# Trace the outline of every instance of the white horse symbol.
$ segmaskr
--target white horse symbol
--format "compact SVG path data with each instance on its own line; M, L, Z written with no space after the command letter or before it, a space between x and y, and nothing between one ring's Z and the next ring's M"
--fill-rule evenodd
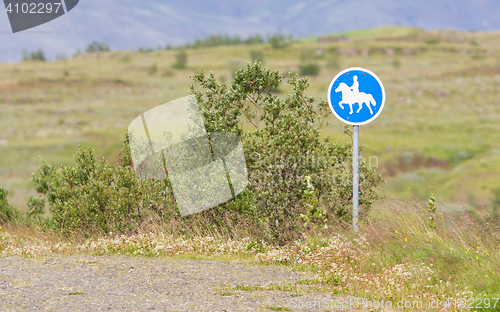
M361 92L352 91L351 87L350 87L344 83L340 83L340 84L335 90L335 92L342 92L342 99L339 105L344 110L344 104L348 104L350 108L349 114L353 114L353 106L357 102L360 108L355 113L359 113L363 106L364 103L369 110L371 115L373 115L372 109L370 105L376 106L376 102L372 95Z

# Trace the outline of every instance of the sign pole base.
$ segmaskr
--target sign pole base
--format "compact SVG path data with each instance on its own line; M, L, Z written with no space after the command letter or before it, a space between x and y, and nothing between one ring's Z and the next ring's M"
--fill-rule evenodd
M358 233L358 226L357 228L358 218L359 192L359 126L353 126L353 226L354 232Z

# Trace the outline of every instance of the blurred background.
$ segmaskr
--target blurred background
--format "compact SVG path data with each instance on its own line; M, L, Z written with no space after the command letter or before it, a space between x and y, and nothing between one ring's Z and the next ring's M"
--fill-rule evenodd
M0 12L0 184L9 189L9 201L26 210L26 196L36 194L31 182L31 173L37 170L42 159L52 163L72 163L78 145L94 147L98 155L117 161L129 123L141 113L161 104L187 95L192 81L190 77L200 71L213 72L218 80L229 83L235 70L244 67L248 61L261 61L265 67L282 73L293 72L309 77L309 95L325 99L330 80L342 69L354 66L364 67L376 73L385 85L387 96L384 112L373 122L360 128L360 137L365 161L375 167L387 182L381 186L401 198L416 197L424 200L432 192L451 209L470 209L500 216L500 148L499 144L500 22L494 15L500 10L500 2L491 0L433 1L369 0L260 1L246 2L188 0L184 1L104 1L86 0L60 18L30 30L12 34L6 12ZM334 141L346 142L351 139L342 133L343 126L333 115L323 133ZM274 91L281 97L291 91L283 87Z

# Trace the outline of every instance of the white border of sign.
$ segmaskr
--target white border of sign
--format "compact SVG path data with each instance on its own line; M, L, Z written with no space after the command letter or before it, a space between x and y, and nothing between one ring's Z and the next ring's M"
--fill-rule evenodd
M384 85L381 81L378 76L371 71L364 68L358 67L352 67L343 70L334 77L329 86L328 91L328 100L329 106L334 115L341 121L346 124L355 126L364 125L369 123L378 117L382 111L384 107L386 97ZM345 120L339 116L333 108L331 101L331 90L335 81L344 73L353 70L357 70L364 71L370 74L377 80L381 87L382 91L382 102L381 107L378 111L373 117L366 121L362 122L350 122ZM338 103L335 104L338 105Z

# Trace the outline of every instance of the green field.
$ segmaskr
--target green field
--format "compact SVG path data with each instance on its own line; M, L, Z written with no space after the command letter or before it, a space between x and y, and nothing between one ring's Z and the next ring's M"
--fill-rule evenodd
M31 182L31 173L37 170L41 158L53 163L71 163L78 146L93 146L98 154L116 161L129 123L141 113L158 105L187 95L192 81L190 77L201 70L214 73L222 82L231 80L233 71L244 66L250 59L250 51L262 51L264 59L264 66L281 73L298 72L300 63L317 63L320 67L319 75L309 77L309 96L325 98L330 81L341 69L356 66L367 68L376 73L384 83L387 96L384 112L371 124L361 127L360 138L366 160L378 165L377 170L388 183L381 186L401 197L417 196L425 199L433 190L441 202L455 203L451 207L487 207L494 198L495 189L500 188L500 131L500 102L500 32L425 31L407 27L388 27L337 34L331 37L348 37L347 42L306 37L276 50L270 44L227 46L186 50L189 64L185 69L173 69L176 50L146 52L120 51L82 55L71 59L48 62L29 61L12 64L0 64L0 184L9 190L10 201L25 211L26 196L36 194ZM335 141L346 141L350 138L343 134L343 125L332 115L324 133ZM281 90L283 96L291 90Z

